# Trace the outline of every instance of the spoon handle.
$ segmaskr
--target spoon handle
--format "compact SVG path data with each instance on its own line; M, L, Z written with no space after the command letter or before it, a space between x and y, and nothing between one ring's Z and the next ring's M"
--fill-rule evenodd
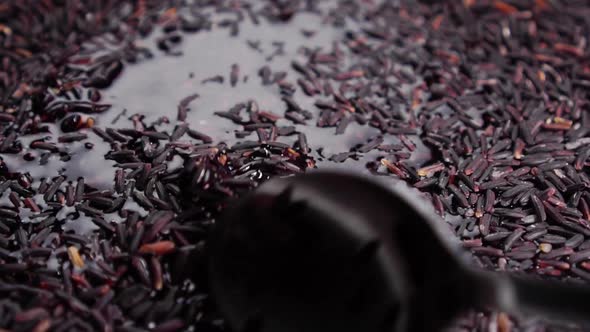
M510 282L513 293L513 301L511 304L517 309L521 307L544 315L553 316L558 319L568 319L587 322L590 322L590 287L583 285L578 285L552 281L531 280L512 275L502 276Z
M590 324L590 286L545 280L539 280L527 278L512 274L490 274L478 272L474 274L480 289L484 289L479 295L479 304L490 305L510 313L523 313L534 314L560 321L573 321Z

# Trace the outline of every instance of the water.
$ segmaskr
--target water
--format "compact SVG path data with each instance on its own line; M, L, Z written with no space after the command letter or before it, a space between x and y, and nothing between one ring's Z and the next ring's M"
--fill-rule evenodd
M287 80L294 82L300 76L290 67L293 61L304 62L303 48L329 50L334 42L342 39L347 28L336 28L332 25L322 24L322 16L310 13L304 13L297 16L287 24L271 24L262 22L258 26L247 20L241 23L239 35L232 37L227 29L218 28L185 36L181 48L182 56L168 56L156 50L156 59L126 68L124 73L105 94L105 102L112 104L114 108L96 118L98 126L127 127L131 124L127 118L136 113L144 115L148 124L163 116L168 117L172 122L159 127L170 132L176 123L178 103L185 97L196 93L200 96L190 103L186 121L191 127L212 137L215 142L237 143L235 132L238 127L230 121L214 115L214 111L226 111L237 103L255 100L260 109L282 115L285 108L277 85L263 85L258 73L261 67L268 65L273 72L283 71L287 73ZM305 133L319 167L353 168L365 172L364 164L371 159L367 156L357 161L349 160L339 164L329 162L318 154L319 149L323 150L323 155L327 157L337 153L349 151L352 146L365 142L379 133L377 129L352 123L344 135L334 135L335 128L319 128L314 125L314 119L305 126L296 124L297 130ZM305 96L298 88L293 98L305 109L312 111L316 116L319 112L313 104L316 99ZM233 64L239 64L240 78L235 87L230 86L230 71ZM223 84L213 82L201 83L205 79L220 75L225 79ZM125 108L127 115L112 124L117 115ZM293 125L290 121L281 118L276 125ZM155 36L143 42L147 46L153 44ZM309 38L304 35L303 30L315 31ZM272 56L280 46L282 54ZM252 133L247 139L255 139L256 134ZM350 26L355 26L355 22L346 22ZM256 50L248 43L257 45Z
M95 116L95 126L102 128L133 128L131 116L138 114L144 117L144 123L150 124L164 118L168 120L155 126L156 130L171 133L177 124L178 104L189 95L198 94L198 98L190 102L186 120L191 128L211 136L214 142L224 142L231 145L239 141L234 133L242 128L224 118L214 115L214 111L226 111L238 103L254 100L260 109L282 116L286 107L277 84L263 86L259 71L264 65L269 66L273 73L287 72L286 80L298 87L292 98L304 109L311 111L314 117L307 125L295 125L297 130L306 134L312 157L320 169L336 168L368 175L366 164L376 159L381 153L375 150L337 164L328 159L332 155L348 151L380 134L379 129L352 122L343 135L335 135L335 128L320 128L314 125L320 111L314 104L318 96L307 97L295 81L301 76L292 67L293 60L305 64L305 50L331 51L334 43L342 40L348 29L359 30L359 23L348 20L342 28L323 23L323 16L311 13L300 13L287 23L269 23L263 20L257 25L248 19L240 22L238 36L231 36L229 29L216 26L225 18L225 14L212 15L213 25L212 30L183 35L183 40L172 56L157 50L156 41L162 34L158 32L136 44L152 49L155 58L125 67L122 74L111 87L104 91L101 102L113 105L108 111ZM59 126L51 124L47 133L22 138L24 150L21 154L3 156L8 168L25 170L35 179L48 178L64 175L68 178L61 187L84 176L86 184L98 190L111 189L115 175L115 161L103 159L111 147L89 129L82 129L90 138L86 141L63 144L71 158L67 161L61 160L59 155L53 153L44 165L38 164L42 150L30 150L26 148L34 140L45 137L47 142L57 143L57 138L61 133ZM85 234L97 228L85 216L77 216L71 209L65 209L58 215L67 220L65 227ZM410 160L419 165L430 158L427 150L418 139L411 138L417 149ZM239 65L239 78L234 88L230 84L230 72L233 64ZM407 188L406 184L391 177L380 177L392 186ZM399 137L386 134L384 144L400 144ZM124 208L144 211L129 199ZM202 81L218 75L223 77L224 83ZM22 155L31 151L36 159L26 162ZM290 144L297 139L297 135L278 139ZM276 125L294 125L290 120L279 119ZM345 59L352 56L346 48L341 46ZM181 161L175 160L169 166L182 167ZM119 221L118 216L108 215L106 220ZM90 150L84 145L88 140L94 144ZM244 139L256 140L256 132ZM345 70L348 61L344 61L341 69ZM400 87L406 91L411 87Z
M35 149L28 149L31 142L43 138L47 138L45 142L57 143L57 139L60 134L60 130L58 126L53 124L49 124L49 133L38 134L19 137L25 149L19 154L4 154L2 157L8 168L17 170L27 172L35 179L51 179L61 175L67 175L67 181L76 181L79 177L84 177L87 183L91 186L99 190L111 188L115 170L114 168L115 162L111 160L105 160L104 156L110 149L108 145L100 143L100 139L90 130L81 130L87 134L94 145L92 149L86 149L84 141L64 144L65 150L70 157L69 160L64 160L57 154L51 154L47 160L46 164L40 164L41 155L47 151ZM35 158L29 162L22 157L26 153L30 153Z

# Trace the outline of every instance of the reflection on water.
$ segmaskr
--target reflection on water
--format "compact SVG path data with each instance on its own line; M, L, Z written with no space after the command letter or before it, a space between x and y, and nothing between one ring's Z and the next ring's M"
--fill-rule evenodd
M105 94L106 102L113 104L113 109L97 118L98 126L109 126L122 110L126 109L127 117L122 117L112 126L117 127L129 127L128 116L138 113L146 116L146 124L155 121L164 114L171 122L159 127L170 132L176 123L178 103L185 97L197 93L199 97L190 102L186 120L192 128L207 134L217 141L223 141L231 145L237 141L234 133L238 127L230 121L214 115L214 111L225 111L238 103L250 100L256 101L260 109L282 115L285 108L277 85L263 85L258 70L267 65L273 73L285 71L287 80L294 82L298 76L290 64L294 61L304 62L303 48L328 50L334 41L341 40L346 30L322 23L322 17L309 13L302 13L286 24L273 23L269 29L269 23L253 24L249 19L241 23L239 35L232 37L227 29L214 28L210 31L185 36L181 49L182 56L158 55L154 60L126 68L126 72ZM364 172L364 164L372 158L365 156L356 161L349 159L342 163L332 163L318 154L318 149L322 150L322 155L328 157L334 154L348 151L352 147L380 133L377 129L352 123L343 135L334 135L334 128L317 128L312 119L308 125L296 125L297 130L306 133L319 167L353 168ZM293 97L302 107L317 115L318 110L313 104L316 99L305 96L299 88ZM231 87L230 80L232 64L239 64L239 79L235 87ZM217 76L223 77L223 83L204 81ZM280 119L276 125L293 125L288 120ZM153 38L143 41L147 45L153 45ZM255 139L256 134L252 133L247 139ZM351 27L355 22L346 22ZM306 31L314 31L310 36Z

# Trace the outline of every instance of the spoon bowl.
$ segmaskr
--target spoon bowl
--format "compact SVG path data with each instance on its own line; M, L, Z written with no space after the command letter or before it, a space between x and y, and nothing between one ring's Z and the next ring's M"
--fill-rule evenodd
M423 314L428 313L431 317L420 322L438 325L460 308L459 304L450 307L429 303L438 310L430 310L416 297L429 297L433 300L456 297L453 287L459 282L456 273L460 265L451 251L457 248L441 240L430 223L440 222L435 216L423 213L411 202L376 183L368 181L363 178L335 173L313 173L308 175L268 181L233 208L220 220L213 234L211 262L211 283L218 302L231 324L239 331L256 326L256 331L375 331L409 330L411 310ZM408 309L416 302L421 302L421 308ZM430 292L435 290L442 293L433 296Z

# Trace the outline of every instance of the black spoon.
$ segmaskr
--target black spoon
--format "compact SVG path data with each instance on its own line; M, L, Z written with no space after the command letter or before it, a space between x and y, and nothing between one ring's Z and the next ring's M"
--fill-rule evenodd
M512 275L479 271L467 266L465 254L438 216L422 207L422 203L362 177L336 173L318 172L300 176L270 180L229 210L218 223L211 236L210 281L216 301L235 332L348 331L439 331L462 310L471 307L489 307L514 313L527 312L549 315L557 319L590 320L590 288L562 283L523 279Z

